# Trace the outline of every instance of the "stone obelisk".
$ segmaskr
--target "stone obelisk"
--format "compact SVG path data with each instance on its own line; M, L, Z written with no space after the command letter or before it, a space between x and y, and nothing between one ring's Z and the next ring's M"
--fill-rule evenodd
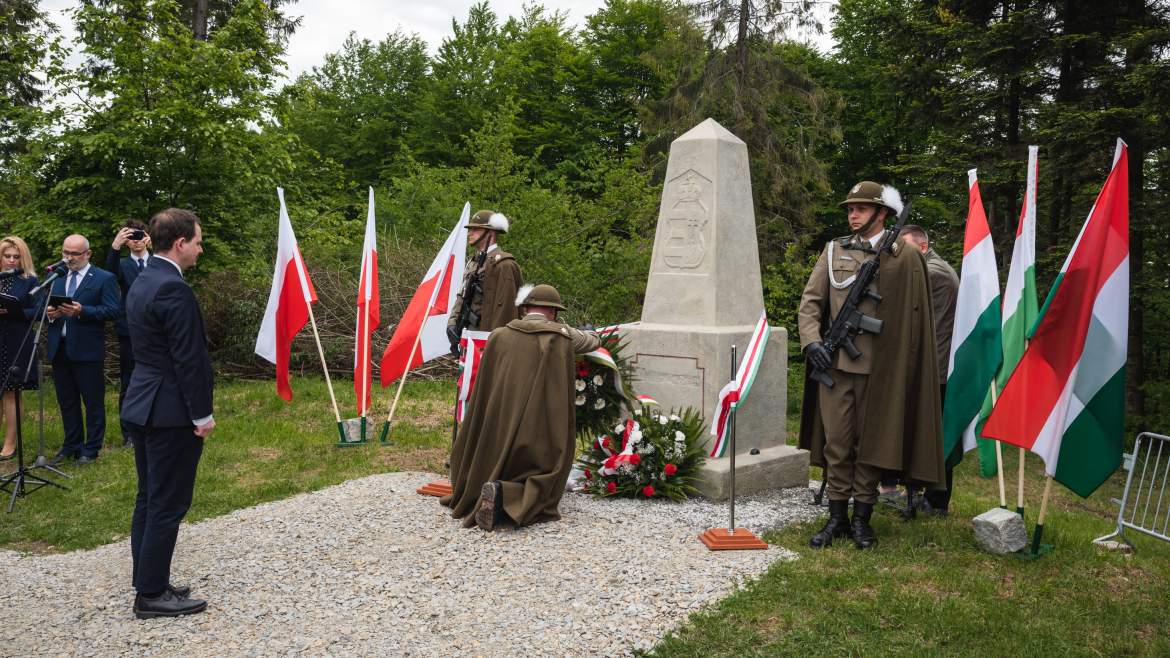
M693 406L710 421L719 390L732 378L731 347L735 343L741 358L764 304L746 143L709 118L672 142L641 321L623 326L640 391L658 400L665 409ZM785 445L787 331L774 327L759 371L748 398L737 411L736 490L740 494L767 488L808 486L808 452ZM699 486L702 494L719 500L728 496L729 456L707 460Z

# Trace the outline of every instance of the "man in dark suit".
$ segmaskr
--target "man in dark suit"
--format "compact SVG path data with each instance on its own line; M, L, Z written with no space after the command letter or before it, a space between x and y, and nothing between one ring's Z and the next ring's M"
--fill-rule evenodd
M51 294L70 297L71 302L48 306L48 352L65 434L62 448L50 464L57 465L69 458L77 458L79 466L97 459L105 437L104 378L105 339L104 323L116 318L122 309L115 276L90 264L91 252L89 242L84 236L75 234L66 238L61 253L69 271L66 276L53 282ZM85 419L82 423L82 408L83 403Z
M146 225L139 220L131 219L118 231L107 254L106 269L116 275L124 308L127 292L150 258L150 241ZM117 317L115 324L119 340L119 369L120 377L119 408L120 412L135 363L133 356L125 313L123 312ZM130 434L124 420L121 425L124 446L132 445ZM120 258L120 253L123 246L129 247L130 255Z
M132 428L138 483L131 530L134 586L137 592L133 608L137 618L170 617L203 612L207 602L189 598L189 588L170 585L170 567L180 522L190 507L197 468L205 439L213 429L213 376L201 313L195 296L181 273L195 264L202 249L202 229L194 212L172 208L159 213L151 219L150 234L156 250L127 296L127 316L136 363L120 416Z

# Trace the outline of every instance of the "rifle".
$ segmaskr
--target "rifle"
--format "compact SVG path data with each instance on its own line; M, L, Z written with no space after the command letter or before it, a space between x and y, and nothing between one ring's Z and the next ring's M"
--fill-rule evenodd
M460 310L453 332L450 336L451 355L459 356L459 341L464 329L470 326L479 326L480 315L472 309L471 302L477 294L483 295L483 273L487 252L482 250L475 258L476 272L468 278L461 296Z
M878 293L869 289L879 269L882 252L891 251L905 224L911 205L908 201L897 217L897 223L893 228L888 230L878 248L876 257L862 264L858 270L845 302L824 336L823 344L832 358L839 349L843 349L850 358L854 360L863 356L852 339L864 331L875 335L882 333L883 321L860 312L859 306L864 299L872 299L879 304L882 298ZM835 384L826 371L813 367L809 377L831 389Z

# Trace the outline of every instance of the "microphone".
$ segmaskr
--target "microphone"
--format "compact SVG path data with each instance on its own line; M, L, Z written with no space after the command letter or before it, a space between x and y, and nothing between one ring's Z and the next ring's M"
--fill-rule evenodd
M64 260L48 268L50 275L41 283L29 292L29 296L35 296L51 285L53 281L66 275L68 268L63 265Z
M46 273L58 272L62 275L64 275L66 269L67 271L69 262L64 259L46 267Z

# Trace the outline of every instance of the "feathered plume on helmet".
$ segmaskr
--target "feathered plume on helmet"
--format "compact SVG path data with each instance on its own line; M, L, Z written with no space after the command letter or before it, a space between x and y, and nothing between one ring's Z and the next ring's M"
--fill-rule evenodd
M524 284L519 290L516 297L515 304L518 307L525 305L526 302L529 295L535 287L533 284Z

